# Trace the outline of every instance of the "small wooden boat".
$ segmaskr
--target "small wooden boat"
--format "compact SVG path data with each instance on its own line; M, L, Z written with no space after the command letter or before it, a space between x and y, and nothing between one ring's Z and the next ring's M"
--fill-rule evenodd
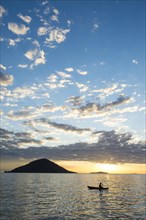
M98 190L108 190L108 187L101 187L103 188L91 186L86 186L89 188L87 189L93 190L97 189Z

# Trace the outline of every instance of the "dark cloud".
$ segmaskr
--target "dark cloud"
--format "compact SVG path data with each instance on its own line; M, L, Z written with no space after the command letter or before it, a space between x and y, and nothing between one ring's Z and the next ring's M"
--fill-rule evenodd
M128 102L131 98L127 96L121 95L117 98L117 100L113 102L107 104L107 106L113 106L122 104Z
M83 102L83 97L79 96L72 96L70 97L65 101L70 103L74 106L80 106Z
M117 134L114 130L112 131L100 131L93 134L96 135L100 133L97 143L78 143L67 145L63 145L56 147L48 147L44 146L33 148L35 147L29 147L25 149L23 148L17 147L19 143L24 140L20 139L16 140L17 135L15 135L12 133L3 129L2 131L4 136L7 134L10 135L14 135L14 138L6 139L2 138L1 149L1 155L5 157L13 157L17 158L21 157L29 159L34 158L38 158L45 157L54 160L80 160L105 163L138 163L142 164L145 163L145 142L138 142L134 143L134 140L132 134L128 133ZM27 144L29 144L30 139L26 139ZM33 140L34 142L39 144L39 141Z
M16 142L14 140L14 135L15 137L14 133L15 132L13 132L0 128L0 146L5 147L6 147L10 145L15 146Z
M15 133L1 128L0 129L0 136L2 137L6 135L6 136L9 135L13 135Z
M15 136L21 138L31 138L32 136L30 133L26 132L19 132L15 133Z
M92 136L99 134L101 134L105 132L103 131L94 131L96 132L92 132Z
M35 107L29 106L24 107L20 110L16 111L10 110L7 115L9 119L14 120L24 120L29 118L30 119L36 117L37 117L43 113L46 112L48 112L63 111L67 108L64 106L54 106L53 104L49 103L45 103L44 105ZM23 99L25 96L23 91L22 91L24 96L23 95ZM20 98L20 95L18 95L17 98Z
M15 112L11 110L12 111L8 112L7 116L9 116L7 117L13 120L24 120L26 118L31 118L35 116L35 113L31 111L32 110L25 108L27 109L23 109L19 111L17 111Z
M34 131L40 134L49 134L50 132L51 131L47 131L38 129L34 129ZM26 121L25 123L24 121L25 125L27 125ZM29 124L28 123L28 125L29 125Z
M56 141L57 139L53 137L45 137L46 140L52 141Z
M88 128L79 128L71 125L59 123L53 122L45 118L39 118L41 119L37 119L30 121L25 121L24 124L30 126L34 126L32 127L36 126L41 125L48 127L47 126L61 130L65 131L66 132L73 132L81 134L84 132L88 132L92 130Z
M28 146L33 144L34 145L38 144L41 145L42 143L42 141L33 139L19 139L17 142L17 146L25 146L27 143Z
M34 144L36 145L37 144L41 145L43 143L39 140L34 139L31 133L25 132L12 132L4 129L0 129L1 143L1 147L5 149L16 148L20 146L24 147L22 146L26 144L29 146L31 143L31 145Z
M129 97L127 97L122 95L118 97L116 101L111 102L101 105L102 104L92 103L88 103L85 105L78 108L73 108L73 111L77 112L82 115L87 115L93 113L91 112L98 113L99 113L103 111L107 111L111 109L116 106L121 105L121 104L129 102L131 98Z
M0 73L0 85L3 86L7 86L13 84L13 76L6 73L5 74L1 72Z

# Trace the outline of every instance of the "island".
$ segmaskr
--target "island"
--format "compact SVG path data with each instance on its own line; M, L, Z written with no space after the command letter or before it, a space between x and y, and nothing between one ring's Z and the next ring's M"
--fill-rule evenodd
M39 159L31 162L23 166L18 167L10 171L5 171L5 173L75 173L75 172L70 171L62 167L51 161L47 159L43 158L44 159Z
M89 174L110 174L106 172L98 171L100 172L92 172Z

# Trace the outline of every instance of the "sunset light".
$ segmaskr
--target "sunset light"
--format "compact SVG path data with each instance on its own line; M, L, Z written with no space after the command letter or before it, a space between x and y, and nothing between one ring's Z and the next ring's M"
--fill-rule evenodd
M69 167L78 172L102 171L111 173L126 172L131 172L127 166L127 171L124 167L128 164L136 170L134 164L145 164L145 56L144 45L145 41L144 9L142 1L104 1L81 1L49 1L45 0L35 1L13 1L16 7L12 7L12 1L2 1L0 8L0 18L2 22L0 43L1 47L0 82L1 107L0 111L1 117L1 170L10 169L34 159L45 158L55 161L65 161L69 163ZM92 164L91 168L88 163Z
M146 77L145 73L146 55L146 28L145 23L146 17L145 0L36 0L0 0L0 7L0 99L1 103L0 108L0 173L1 199L0 212L3 220L30 220L69 219L82 220L135 219L139 220L146 219L145 206L146 156Z
M101 169L101 171L108 172L109 173L118 172L118 165L112 164L97 164L98 169Z

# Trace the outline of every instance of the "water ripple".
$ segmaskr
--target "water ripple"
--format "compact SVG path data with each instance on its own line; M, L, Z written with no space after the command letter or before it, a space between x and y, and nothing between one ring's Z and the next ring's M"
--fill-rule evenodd
M145 220L145 209L146 205L145 200L145 175L91 175L69 174L1 174L1 203L0 210L1 214L0 219L3 220L53 220L62 219L66 220L83 219L87 220L92 219L100 220L104 219L119 220ZM100 181L109 186L109 190L101 192L97 190L88 190L86 185L96 185Z

